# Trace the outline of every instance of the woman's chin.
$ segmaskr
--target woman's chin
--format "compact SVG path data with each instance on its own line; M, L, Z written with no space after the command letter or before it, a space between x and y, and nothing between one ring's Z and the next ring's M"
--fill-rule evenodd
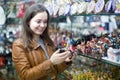
M40 32L38 33L35 34L37 35L42 35L42 33Z

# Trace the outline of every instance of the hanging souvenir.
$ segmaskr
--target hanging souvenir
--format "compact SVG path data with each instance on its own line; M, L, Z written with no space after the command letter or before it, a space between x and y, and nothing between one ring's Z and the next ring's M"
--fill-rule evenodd
M71 4L69 2L67 5L66 3L65 11L64 15L68 15L70 12L71 8Z
M115 13L120 13L120 4L115 6L117 7L116 8Z
M7 17L8 18L16 18L16 16L14 11L15 7L16 9L15 4L11 3L10 6L8 13L9 13Z
M72 4L71 0L65 0L66 5L65 3L66 8L65 6L65 11L64 15L69 15L71 10L71 2Z
M105 2L104 0L98 0L95 7L95 12L94 10L95 14L102 12L103 8L104 8Z
M108 12L113 13L115 10L115 1L114 0L110 0L106 3L105 8L105 10L108 14Z
M24 15L25 8L24 10L25 6L24 2L20 2L22 3L19 3L17 7L18 7L18 11L16 17L18 18L22 18Z
M59 9L58 13L59 17L60 15L64 15L66 6L65 3L65 1L64 0L60 1L62 0L58 0Z
M58 14L60 15L58 16L64 15L66 6L65 5L61 5L63 6L60 6Z
M12 10L7 17L8 18L16 18L16 16L13 12Z
M71 9L70 14L73 15L77 13L78 7L78 2L74 2L71 7Z
M59 6L55 4L54 5L53 9L54 13L53 11L53 16L56 17L58 12Z
M96 1L92 0L90 3L89 1L86 12L88 14L93 12L95 8L96 3L94 2Z
M44 5L47 9L51 17L53 14L53 6L51 1L49 0L47 1L46 2L45 0Z
M120 0L116 0L116 6L115 13L120 13Z
M54 0L52 1L53 11L53 17L57 17L58 15L59 5L58 4L58 0Z
M6 19L4 11L2 7L0 5L0 19L1 17L0 21L0 25L6 24L5 23Z
M78 14L80 14L86 11L88 3L89 2L80 2L79 6L78 4L78 9L77 10Z

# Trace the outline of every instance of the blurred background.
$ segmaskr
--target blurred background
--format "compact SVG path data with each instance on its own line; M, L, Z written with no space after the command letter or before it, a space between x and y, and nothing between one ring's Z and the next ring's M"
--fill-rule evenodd
M12 44L15 39L19 38L20 33L22 25L22 19L24 15L25 10L31 5L37 3L43 4L48 10L50 14L51 19L50 20L49 32L50 36L54 43L56 47L61 48L67 47L71 48L72 51L74 51L74 47L78 51L78 55L76 59L73 62L72 66L66 70L65 71L61 76L61 80L114 80L120 80L120 50L119 52L120 44L120 0L0 0L0 80L19 80L14 64L12 61L11 57L12 51Z

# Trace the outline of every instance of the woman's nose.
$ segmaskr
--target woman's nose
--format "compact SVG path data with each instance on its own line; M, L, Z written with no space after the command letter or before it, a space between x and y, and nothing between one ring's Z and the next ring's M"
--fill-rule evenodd
M45 27L45 23L41 22L43 23L40 23L40 27Z

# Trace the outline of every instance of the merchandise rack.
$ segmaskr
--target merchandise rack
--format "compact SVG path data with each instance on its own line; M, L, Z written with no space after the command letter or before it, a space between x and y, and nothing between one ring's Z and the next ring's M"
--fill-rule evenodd
M120 64L112 62L107 60L94 58L94 57L86 55L80 53L79 56L83 56L97 61L108 64L114 66L119 67L120 69Z

